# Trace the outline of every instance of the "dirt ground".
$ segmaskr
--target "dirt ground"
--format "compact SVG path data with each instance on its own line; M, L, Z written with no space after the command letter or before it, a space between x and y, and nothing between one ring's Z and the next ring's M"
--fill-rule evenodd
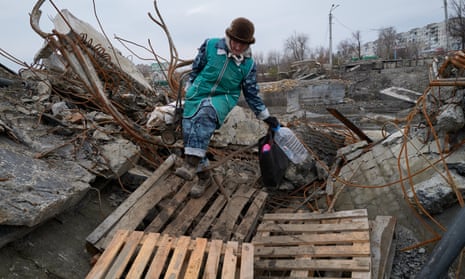
M39 279L52 278L84 278L91 268L91 254L87 252L85 245L87 237L117 206L128 194L122 191L118 184L105 186L100 192L99 196L97 189L91 190L76 208L71 209L47 222L23 238L0 249L0 278L35 278Z
M96 189L90 191L77 207L70 210L45 223L21 239L7 245L0 249L0 278L64 278L68 279L83 278L90 271L91 256L85 248L86 238L118 205L129 194L122 191L117 183L107 182L95 185ZM395 115L407 109L413 105L379 94L379 90L393 86L401 87L420 92L424 91L428 84L427 69L423 68L406 68L394 70L359 72L353 72L340 77L340 78L352 80L345 102L333 106L358 125L376 128L377 121L366 117L372 113L391 115ZM326 120L332 119L323 106L316 106L312 113L323 114ZM392 278L409 278L400 276Z

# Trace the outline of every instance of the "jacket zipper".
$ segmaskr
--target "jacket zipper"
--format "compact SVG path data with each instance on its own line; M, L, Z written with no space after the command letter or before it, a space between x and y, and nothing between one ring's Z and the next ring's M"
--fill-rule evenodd
M218 77L218 78L211 90L210 95L210 97L212 93L215 92L217 87L222 79L226 69L227 65L229 61L227 57L225 61L225 62L219 76Z

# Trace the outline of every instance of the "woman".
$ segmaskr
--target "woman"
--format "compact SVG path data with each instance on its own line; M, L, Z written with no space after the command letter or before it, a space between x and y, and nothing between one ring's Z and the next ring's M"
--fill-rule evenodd
M216 129L220 128L230 111L235 107L242 92L249 107L255 114L257 118L264 121L273 128L279 125L278 120L270 114L259 94L256 72L256 65L252 57L250 46L255 42L254 33L254 26L251 21L242 17L233 20L225 32L226 36L222 38L210 38L203 42L193 63L185 98L182 124L183 128L184 151L185 157L183 166L177 168L175 174L187 180L193 180L197 174L200 181L192 187L190 194L194 197L200 197L211 182L210 172L201 170L209 164L205 157L211 137Z

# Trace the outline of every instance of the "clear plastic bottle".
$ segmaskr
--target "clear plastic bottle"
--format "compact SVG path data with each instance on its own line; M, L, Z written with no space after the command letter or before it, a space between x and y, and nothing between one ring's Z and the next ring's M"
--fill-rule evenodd
M286 127L282 127L278 126L275 130L274 136L274 140L287 156L294 164L299 164L305 161L309 154L305 147L296 136L292 131L292 130Z

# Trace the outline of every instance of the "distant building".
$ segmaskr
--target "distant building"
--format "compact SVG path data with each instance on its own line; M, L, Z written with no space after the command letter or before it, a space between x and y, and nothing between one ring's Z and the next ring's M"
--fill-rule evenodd
M406 32L397 33L396 49L400 49L405 48L409 45L416 44L419 48L419 56L429 56L433 54L442 53L448 50L458 50L461 44L459 38L451 38L449 35L449 47L447 47L446 25L445 21L442 22L429 24L423 27L414 28ZM364 43L361 50L362 56L375 56L377 52L377 41Z

